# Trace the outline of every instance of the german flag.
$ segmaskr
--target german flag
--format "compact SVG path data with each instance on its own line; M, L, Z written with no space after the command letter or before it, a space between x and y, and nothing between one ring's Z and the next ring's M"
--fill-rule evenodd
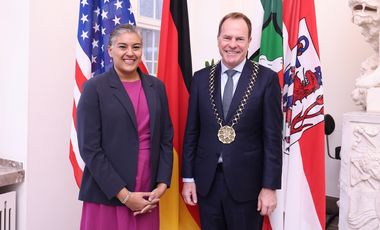
M190 43L187 1L177 0L164 0L163 4L159 51L158 70L157 75L164 83L166 87L168 98L170 113L174 128L174 160L172 182L171 187L162 198L160 204L160 229L171 230L195 230L200 229L200 225L199 216L197 208L186 206L181 197L182 183L182 179L180 176L180 169L185 126L187 115L189 92L192 74Z

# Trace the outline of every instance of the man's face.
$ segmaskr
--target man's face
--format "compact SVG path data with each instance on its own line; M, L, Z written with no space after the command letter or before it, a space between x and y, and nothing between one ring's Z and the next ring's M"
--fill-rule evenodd
M109 55L112 59L115 69L119 75L125 75L136 71L137 67L141 60L142 56L142 43L141 39L138 34L126 32L121 34L115 38L115 40L112 45L108 49Z
M248 37L248 27L246 23L243 19L227 19L221 26L220 34L218 37L218 46L220 54L221 55L223 64L230 68L234 68L243 61L246 57L248 50L249 44L251 40L251 37Z

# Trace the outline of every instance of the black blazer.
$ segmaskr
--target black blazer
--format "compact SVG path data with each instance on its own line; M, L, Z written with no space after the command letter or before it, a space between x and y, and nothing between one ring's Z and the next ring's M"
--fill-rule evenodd
M217 133L220 127L218 124L211 106L209 91L209 84L210 66L195 73L191 87L188 115L183 148L182 178L194 178L198 194L206 196L212 184L216 169L219 155L222 154L225 180L228 188L235 200L240 201L256 200L262 187L273 189L281 188L282 154L282 130L281 93L277 74L271 70L260 65L257 80L240 119L234 127L236 134L235 141L230 144L223 144L218 140ZM228 112L226 120L223 124L231 124L231 120L247 88L253 67L252 61L247 60L241 75ZM223 120L223 113L220 86L221 64L216 67L215 76L215 89L214 94L215 102L218 112Z
M79 150L85 164L79 196L80 200L111 205L122 205L115 196L124 187L131 191L135 191L135 180L137 172L137 164L139 144L135 112L131 101L114 69L90 79L85 83L77 108L77 131ZM173 135L173 130L170 118L165 88L162 82L156 78L139 72L142 84L147 99L150 115L150 132L151 138L150 149L151 183L152 190L158 182L165 182L169 187L172 173L173 149L172 143Z

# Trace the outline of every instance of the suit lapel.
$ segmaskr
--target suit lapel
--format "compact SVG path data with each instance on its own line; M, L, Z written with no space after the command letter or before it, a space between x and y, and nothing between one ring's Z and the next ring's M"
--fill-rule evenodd
M246 91L252 72L252 65L250 60L246 60L243 70L241 74L234 94L231 103L226 119L228 122L235 113Z
M112 92L126 110L135 128L137 129L136 115L134 110L133 105L118 76L113 67L110 71L109 80L110 86L113 90Z
M154 132L153 134L155 125L156 108L157 98L158 96L155 91L153 83L150 78L140 72L140 73L142 84L147 102L149 110L150 122L150 134L152 138L154 134Z

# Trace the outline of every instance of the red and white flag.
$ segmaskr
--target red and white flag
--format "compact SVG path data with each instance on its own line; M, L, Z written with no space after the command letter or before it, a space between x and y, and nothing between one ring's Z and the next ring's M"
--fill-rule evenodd
M283 28L284 50L284 79L283 98L285 118L284 137L283 181L282 189L279 193L276 215L271 216L270 221L273 229L294 230L314 230L325 229L325 187L324 146L324 109L322 79L316 23L314 0L283 0Z

